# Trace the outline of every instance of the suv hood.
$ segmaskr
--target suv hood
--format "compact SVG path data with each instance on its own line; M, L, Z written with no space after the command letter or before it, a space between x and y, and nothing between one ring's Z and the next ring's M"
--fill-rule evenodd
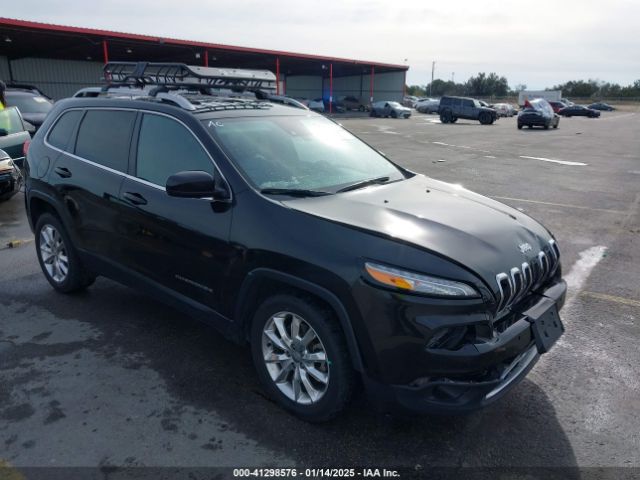
M398 239L444 256L476 273L495 290L495 275L533 259L551 237L547 230L533 219L510 207L457 186L434 180L420 174L407 180L324 197L307 198L284 201L285 205L293 209L332 221ZM521 253L519 246L527 242L532 248L526 253Z

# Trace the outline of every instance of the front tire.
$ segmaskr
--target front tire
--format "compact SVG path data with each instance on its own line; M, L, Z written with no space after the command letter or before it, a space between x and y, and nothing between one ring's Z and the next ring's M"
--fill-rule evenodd
M45 277L54 289L62 293L74 293L85 289L95 281L95 276L88 272L81 262L68 234L59 219L50 213L44 213L38 219L35 229L35 241L38 260Z
M254 314L251 332L251 347L253 360L261 383L268 395L287 410L304 420L312 422L323 422L335 417L343 410L350 400L355 389L356 380L343 333L332 311L311 298L287 294L280 294L266 299Z

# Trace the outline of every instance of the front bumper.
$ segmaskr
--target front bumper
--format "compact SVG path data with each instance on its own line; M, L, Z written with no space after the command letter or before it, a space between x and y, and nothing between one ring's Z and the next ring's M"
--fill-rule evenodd
M452 414L468 412L481 408L499 399L522 380L533 367L547 348L541 346L533 331L535 319L550 308L560 309L564 304L566 292L566 283L560 279L544 290L533 295L509 315L508 326L491 341L479 343L466 343L460 348L453 350L437 350L426 348L415 358L416 362L428 362L423 368L431 373L402 384L387 383L365 376L364 382L374 403L383 411L397 411L413 414Z

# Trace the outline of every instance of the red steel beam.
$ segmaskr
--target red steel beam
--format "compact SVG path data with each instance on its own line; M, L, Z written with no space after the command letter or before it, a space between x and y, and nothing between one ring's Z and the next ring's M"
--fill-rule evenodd
M104 65L105 64L107 64L109 60L108 57L108 49L107 42L106 40L102 40Z
M280 61L279 57L276 57L276 94L280 96Z
M204 52L204 66L207 67L209 66L209 56L208 49L205 49Z

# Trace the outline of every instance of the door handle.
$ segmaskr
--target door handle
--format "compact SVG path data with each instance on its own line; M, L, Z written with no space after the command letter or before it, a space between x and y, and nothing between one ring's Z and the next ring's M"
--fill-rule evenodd
M59 176L63 178L70 178L72 175L71 171L65 167L55 167L54 172Z
M136 205L146 205L147 201L141 194L133 192L125 192L123 196L129 203Z

